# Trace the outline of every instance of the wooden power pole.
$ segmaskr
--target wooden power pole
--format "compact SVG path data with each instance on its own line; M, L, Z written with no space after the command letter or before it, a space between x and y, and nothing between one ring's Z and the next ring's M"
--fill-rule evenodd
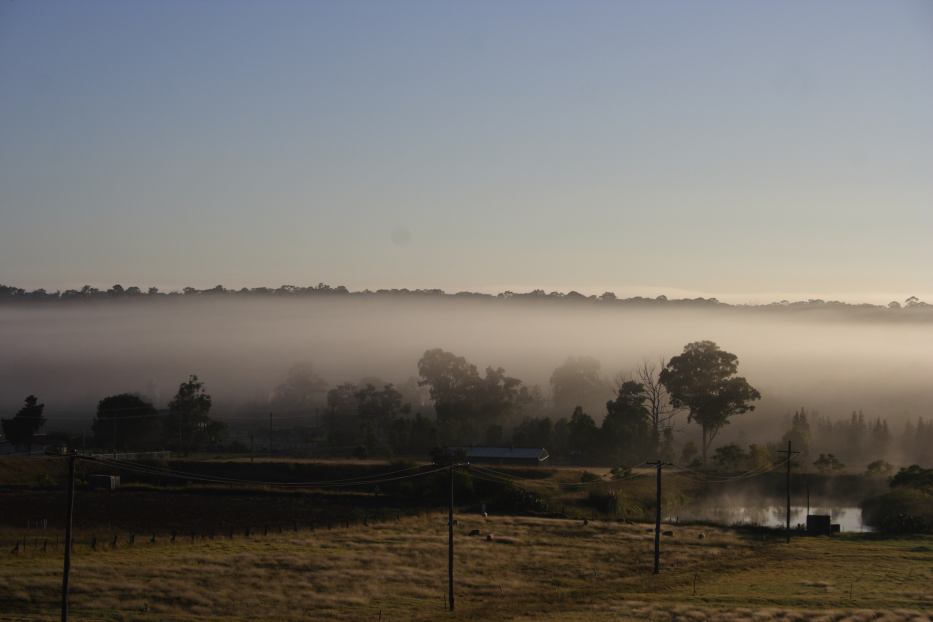
M787 453L786 474L786 524L785 528L786 532L786 542L790 544L791 534L791 528L790 524L791 516L791 474L792 456L801 452L792 451L792 442L788 439L787 449L778 451L778 453Z
M656 505L654 553L654 565L653 574L660 574L660 546L661 524L661 516L662 512L661 505L662 488L661 481L662 467L670 464L664 463L660 460L649 464L656 467Z
M76 453L72 452L68 457L69 471L67 493L66 528L62 588L61 611L61 622L67 622L68 616L68 599L69 581L73 535L73 524L76 458Z
M448 516L448 589L449 609L452 613L455 609L454 590L454 536L453 513L454 487L454 479L453 475L454 465L452 461L449 467L449 493Z
M454 516L453 512L454 494L454 469L458 467L468 466L469 462L461 463L454 463L451 455L451 461L448 467L449 479L448 525L448 595L449 611L453 612L455 608L454 581Z

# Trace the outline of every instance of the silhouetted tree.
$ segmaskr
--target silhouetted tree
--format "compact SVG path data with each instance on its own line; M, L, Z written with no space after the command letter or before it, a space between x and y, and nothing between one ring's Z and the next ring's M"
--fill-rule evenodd
M803 456L808 456L811 443L811 431L810 426L805 409L801 408L800 410L795 412L792 418L791 429L786 432L782 438L782 444L786 445L787 441L791 441L794 449L800 451Z
M146 450L154 448L158 442L161 425L157 412L153 405L137 394L119 394L103 398L97 405L97 416L92 425L96 445L101 448L111 448L115 450Z
M177 394L168 404L169 411L165 418L163 428L163 436L167 444L175 446L177 451L182 452L186 455L193 450L200 450L210 445L216 444L225 426L221 423L212 420L208 415L212 405L211 396L204 391L204 383L200 381L196 375L191 375L187 381L180 384Z
M1 423L4 435L10 443L16 447L25 447L31 455L34 434L45 424L46 420L43 414L45 404L39 404L35 395L29 395L25 400L24 406L10 419L3 419Z
M751 402L760 399L761 394L742 377L736 376L738 361L736 355L722 350L712 341L701 341L688 344L681 355L673 357L660 374L660 380L670 395L671 404L676 407L685 407L689 409L688 421L695 421L702 427L702 457L705 464L709 445L721 428L727 425L731 416L755 410Z
M899 469L898 473L891 480L890 485L892 488L907 487L924 490L933 494L933 469L924 468L915 464L908 467Z
M918 417L916 425L909 421L906 422L900 444L906 461L915 462L925 462L930 460L929 451L931 446L933 446L933 422L926 422L922 417Z
M593 419L578 406L574 411L569 421L566 425L568 446L571 453L584 457L585 461L592 461L597 457L593 455L597 443L599 431Z
M504 429L502 425L496 424L489 424L485 430L484 439L484 443L488 446L499 446L502 442L504 434Z
M875 460L867 465L866 471L866 475L870 477L884 477L888 475L892 472L894 467L889 463L883 460Z
M618 464L633 463L642 461L655 451L655 444L652 434L649 411L645 404L647 397L644 391L644 386L640 383L629 381L620 386L615 400L606 403L607 414L602 424L600 438L607 450L607 458Z
M847 448L850 454L859 455L863 453L868 430L864 415L861 410L852 412L848 428L846 431L846 440Z
M270 401L271 407L278 413L312 414L324 403L327 390L327 383L318 375L314 371L312 365L305 363L295 365L289 369L285 381L274 389Z
M352 383L343 383L327 392L327 403L323 419L325 434L329 442L338 445L347 445L357 441L357 437L359 432L357 394L359 390L358 386Z
M870 447L872 452L876 455L880 454L882 455L886 453L889 447L891 440L891 436L887 422L879 417L870 426Z
M550 381L553 393L553 400L555 411L562 413L571 412L575 407L579 406L586 410L595 411L601 409L606 400L611 397L611 390L609 384L600 376L601 364L597 359L586 356L569 358L560 366L555 369L551 376Z
M554 426L550 418L532 418L526 417L522 421L513 431L512 444L518 447L543 447L552 450L552 435Z
M516 378L508 376L503 368L486 367L485 376L480 376L476 367L463 358L438 348L426 351L418 363L421 384L429 387L437 416L438 427L445 442L474 442L482 440L480 435L491 425L501 425L506 418L520 415L523 409L533 401L533 394Z
M728 471L737 471L745 468L748 462L748 456L737 443L731 443L716 448L713 457L713 461L722 469Z
M842 470L845 466L831 453L827 454L820 454L818 459L813 463L819 472L826 474Z
M673 418L678 410L672 406L670 398L660 378L660 372L667 365L665 360L662 356L657 363L644 359L635 372L634 376L635 380L643 385L643 390L646 398L645 402L647 407L655 446L659 444L664 430L669 428Z
M480 379L476 366L469 363L464 358L439 348L427 350L418 362L418 371L421 378L420 385L429 387L430 395L433 401L438 424L444 435L448 436L452 428L463 428L466 421L473 413L475 406L473 402Z
M436 424L430 419L421 415L420 413L416 413L415 417L409 420L409 435L407 445L409 451L418 454L423 454L427 452L438 444L438 437Z
M754 444L750 444L748 452L748 462L747 467L750 469L763 469L770 466L774 463L774 457L773 449L769 446Z
M367 384L363 388L356 392L355 397L357 401L357 412L361 428L365 439L367 450L371 453L381 445L390 444L390 432L396 419L402 414L410 412L410 405L403 404L401 393L395 389L392 384L386 384L381 390L377 389L371 384ZM398 429L399 433L404 429Z

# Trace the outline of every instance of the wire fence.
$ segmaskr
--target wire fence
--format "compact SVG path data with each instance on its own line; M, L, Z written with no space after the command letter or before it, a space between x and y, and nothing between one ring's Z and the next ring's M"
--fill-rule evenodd
M401 519L403 511L376 507L351 512L345 508L329 514L324 512L276 521L265 521L211 528L171 529L124 529L82 528L84 535L75 542L76 547L95 551L121 548L142 544L197 542L226 538L267 536L271 533L285 533L292 531L348 528L353 525ZM259 489L290 491L378 489L382 485L420 480L448 471L448 465L410 465L377 473L327 479L288 481L214 475L175 468L168 465L100 456L77 455L75 459L86 467L95 466L125 474L182 482L252 491ZM534 477L484 464L468 464L467 468L470 479L489 484L513 487L523 492L527 488L556 492L590 491L617 488L638 480L655 477L654 467L643 461L620 472L609 471L585 481L571 482L543 477ZM12 554L60 553L64 547L59 536L49 537L47 529L37 529L35 524L27 523L27 529L7 530L8 539L0 545ZM735 473L724 475L686 466L671 465L671 473L692 483L719 486L763 476L785 466L789 462L787 458ZM106 531L108 535L99 537L94 531ZM169 496L174 493L162 487Z

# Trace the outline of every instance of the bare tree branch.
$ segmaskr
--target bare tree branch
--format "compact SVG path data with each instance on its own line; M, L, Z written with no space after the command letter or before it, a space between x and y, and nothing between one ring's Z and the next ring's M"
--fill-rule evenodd
M667 362L662 355L656 363L644 358L636 369L633 375L644 387L647 398L652 427L656 434L660 435L662 429L668 426L679 410L671 406L669 396L659 378L660 370L664 368Z

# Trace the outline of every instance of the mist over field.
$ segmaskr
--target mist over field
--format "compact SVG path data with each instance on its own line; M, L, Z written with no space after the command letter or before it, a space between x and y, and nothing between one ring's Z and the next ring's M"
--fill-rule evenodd
M417 361L428 348L444 347L482 368L499 366L528 385L538 385L547 396L550 374L571 355L597 357L607 378L630 372L641 360L677 355L688 341L711 340L739 356L739 373L763 393L756 411L735 417L720 437L756 441L786 429L787 417L799 406L832 417L843 417L860 408L869 417L885 416L899 433L905 420L933 412L932 322L928 317L907 321L828 310L800 313L732 307L629 306L478 299L381 297L328 297L281 300L269 298L208 300L106 301L85 304L11 305L0 307L0 338L5 346L0 361L0 409L11 416L29 393L41 397L52 430L88 424L101 397L122 392L140 392L164 407L186 376L197 373L214 399L216 418L245 413L267 418L269 395L295 363L309 363L330 386L371 377L398 384L417 375ZM605 412L593 412L598 422Z

